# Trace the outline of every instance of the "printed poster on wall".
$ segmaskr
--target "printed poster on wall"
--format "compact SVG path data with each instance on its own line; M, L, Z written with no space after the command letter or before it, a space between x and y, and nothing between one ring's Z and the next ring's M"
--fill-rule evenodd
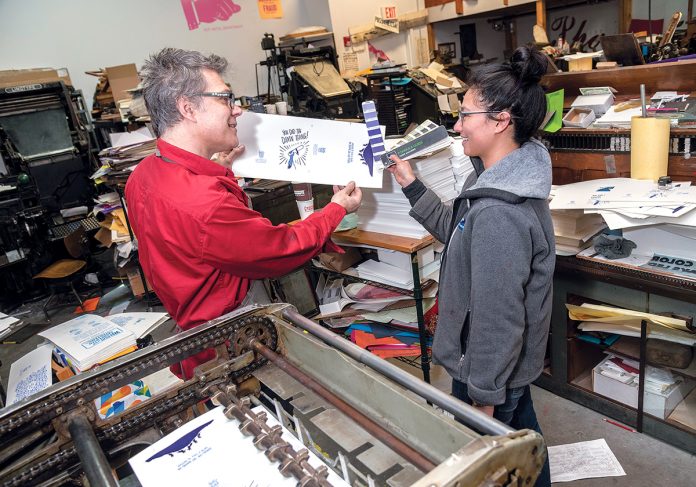
M187 0L181 0L181 4L188 26L189 30L195 30L199 28L201 23L214 23L220 21L224 22L241 11L241 6L237 4L232 0L207 0L203 1Z
M279 19L283 17L283 12L281 0L257 0L259 12L261 19Z
M239 141L246 146L241 157L233 163L232 168L236 176L333 185L345 185L351 181L364 188L382 188L383 167L374 164L366 124L337 121L246 112L239 119L237 129Z

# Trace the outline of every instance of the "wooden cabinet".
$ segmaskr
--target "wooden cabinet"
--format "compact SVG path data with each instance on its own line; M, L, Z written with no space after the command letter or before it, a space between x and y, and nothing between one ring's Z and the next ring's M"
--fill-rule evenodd
M577 323L569 319L565 303L579 304L585 301L658 314L668 312L689 317L696 317L696 281L685 280L568 257L558 257L554 282L554 293L549 352L550 364L538 380L537 385L622 422L638 428L639 422L639 411L635 408L594 392L592 378L592 369L606 357L605 351L637 361L641 359L639 339L622 337L615 345L605 346L589 343L577 337ZM643 414L641 431L696 454L696 430L669 417L662 419L650 414ZM696 357L686 369L670 369L673 373L680 374L684 380L696 381Z

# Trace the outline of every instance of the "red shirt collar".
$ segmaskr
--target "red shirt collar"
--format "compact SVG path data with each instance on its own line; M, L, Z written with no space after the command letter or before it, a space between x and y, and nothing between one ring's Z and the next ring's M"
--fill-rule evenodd
M211 176L221 176L234 177L233 172L223 166L203 157L180 148L161 139L157 139L157 150L156 155L162 158L168 162L173 162L186 168L196 174Z

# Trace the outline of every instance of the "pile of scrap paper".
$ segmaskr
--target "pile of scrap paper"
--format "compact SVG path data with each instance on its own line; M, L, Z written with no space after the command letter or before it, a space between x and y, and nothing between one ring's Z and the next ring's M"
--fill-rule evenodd
M587 181L555 187L552 191L552 199L549 204L554 220L558 218L568 218L568 214L576 213L578 218L590 214L600 215L610 230L622 230L624 237L637 244L634 254L642 257L638 267L646 264L656 255L675 258L696 259L696 206L696 187L691 186L691 182L677 182L659 188L655 181L624 178L611 178ZM589 227L589 231L596 233L602 229L595 224ZM592 249L587 249L578 256L587 256L593 254ZM582 236L588 244L592 236L588 234Z
M569 319L580 321L577 329L588 332L598 332L611 333L624 336L641 337L641 323L644 319L647 323L647 337L691 346L696 345L696 334L684 319L665 316L650 313L646 313L633 310L593 304L584 303L580 306L567 304Z

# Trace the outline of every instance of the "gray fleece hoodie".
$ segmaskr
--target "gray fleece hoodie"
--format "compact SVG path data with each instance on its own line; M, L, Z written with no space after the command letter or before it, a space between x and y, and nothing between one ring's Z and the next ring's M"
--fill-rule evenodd
M554 233L547 201L552 180L551 161L547 148L532 139L485 171L480 158L472 157L474 171L466 182L463 190L452 206L443 205L438 196L417 180L403 190L413 207L410 214L441 242L447 243L440 270L439 317L433 345L433 362L444 366L453 378L467 384L469 396L476 402L487 406L505 403L506 389L531 384L542 371L552 307L552 284L555 261Z

